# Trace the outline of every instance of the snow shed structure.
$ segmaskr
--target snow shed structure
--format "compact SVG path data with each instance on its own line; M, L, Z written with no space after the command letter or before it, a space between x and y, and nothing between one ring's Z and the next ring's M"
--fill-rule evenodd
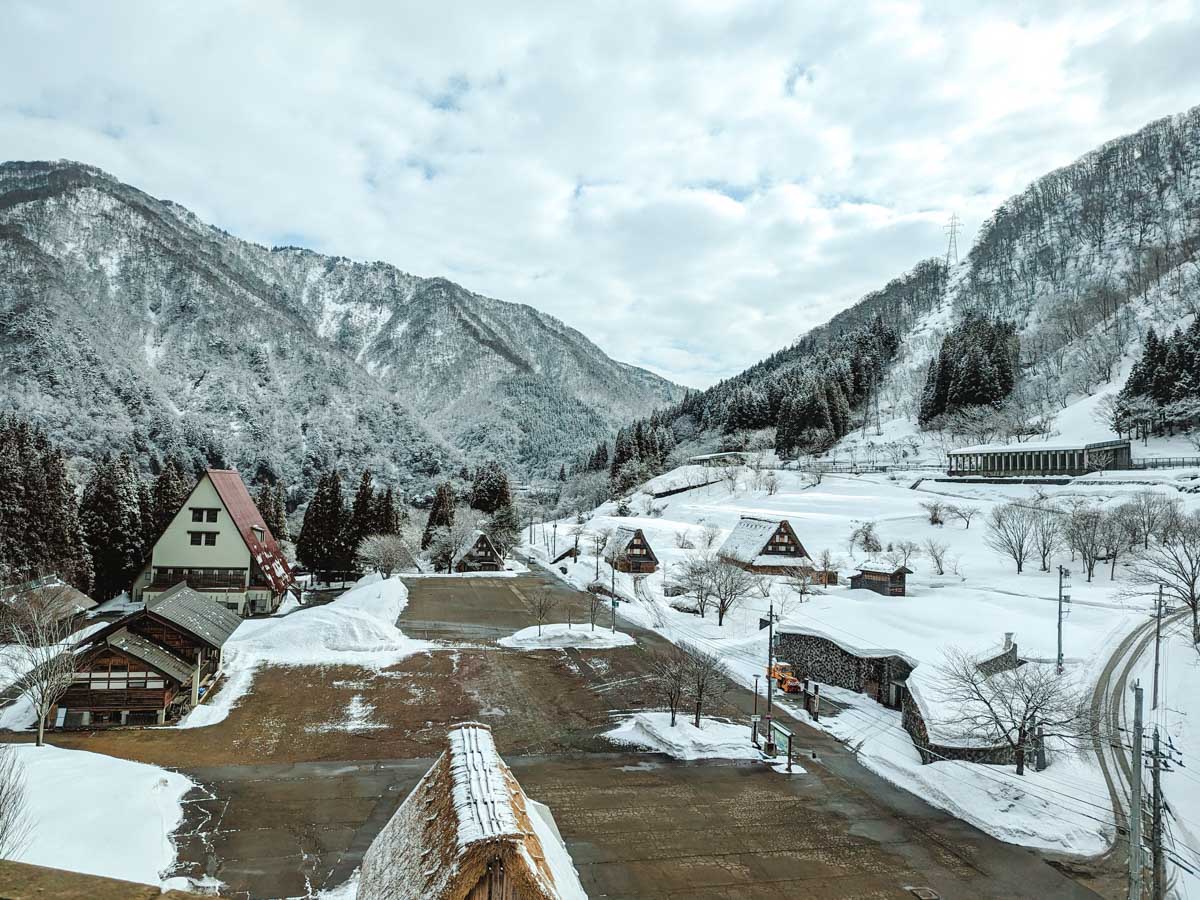
M528 798L496 750L489 726L466 722L449 731L448 746L372 842L363 857L357 900L573 900L585 897L570 858L545 807Z
M815 565L800 541L788 520L743 516L718 551L719 557L725 562L756 574L787 575L813 572Z
M869 561L858 566L858 573L850 577L850 589L866 589L885 596L906 596L906 575L913 571L904 566L897 566L885 562Z
M503 571L503 558L486 534L476 528L461 544L451 560L451 569L456 572L487 571Z
M242 620L233 612L216 604L181 582L153 599L149 605L101 628L74 647L77 661L73 682L59 702L56 720L67 727L93 727L109 724L163 724L199 702L202 686L213 679L220 665L222 648Z
M149 602L181 581L213 602L243 616L274 613L293 582L293 575L278 544L265 523L238 472L231 470L208 469L200 478L192 492L155 543L150 560L133 585L131 595L134 600Z
M604 552L605 558L617 571L634 574L651 574L657 570L658 560L641 529L620 525L613 534Z
M1014 444L990 444L973 446L950 451L947 475L952 476L1014 477L1077 476L1107 469L1128 469L1132 466L1131 445L1128 440L1107 440L1093 443L1045 442Z

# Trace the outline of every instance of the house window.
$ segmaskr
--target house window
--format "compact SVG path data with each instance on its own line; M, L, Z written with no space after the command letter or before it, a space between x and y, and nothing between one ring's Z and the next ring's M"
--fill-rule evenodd
M215 546L217 539L217 532L204 532L204 542L205 546Z
M193 508L190 510L191 514L191 521L196 522L203 522L204 510L200 508Z
M190 508L192 522L205 522L214 523L217 521L219 508Z
M252 526L252 530L254 535L257 540L261 542L265 541L265 530L257 526Z
M217 532L207 532L193 531L189 533L190 544L193 546L215 546L217 539Z

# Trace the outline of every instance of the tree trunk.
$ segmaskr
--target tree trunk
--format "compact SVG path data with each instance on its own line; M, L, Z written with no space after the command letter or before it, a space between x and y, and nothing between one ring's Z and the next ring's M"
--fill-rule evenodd
M677 705L672 704L670 708L671 719L670 723L671 727L676 727L676 721Z
M695 721L695 726L698 730L701 726L700 725L702 702L699 698L696 702Z
M718 605L718 625L723 627L723 621L725 613L724 609Z
M1016 751L1016 774L1022 777L1025 773L1025 755L1027 735L1026 727L1023 723L1019 730Z
M40 747L44 746L45 717L39 714L38 721L38 726L36 742L36 746Z
M1193 623L1193 645L1200 645L1200 617L1200 601L1192 603Z

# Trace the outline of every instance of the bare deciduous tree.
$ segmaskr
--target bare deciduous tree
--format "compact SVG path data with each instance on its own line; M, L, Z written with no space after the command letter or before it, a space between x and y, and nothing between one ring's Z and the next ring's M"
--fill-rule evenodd
M401 536L397 534L381 534L366 536L359 545L357 553L358 564L365 571L377 570L386 578L390 578L395 572L416 567L414 559L408 547Z
M29 840L32 824L29 816L25 777L22 764L13 745L4 744L0 746L0 859L13 859L25 848Z
M802 568L787 577L786 583L801 604L813 593L814 575L811 569ZM781 616L783 615L783 610L779 609Z
M976 506L966 505L951 505L946 507L945 514L950 517L957 519L963 523L965 530L969 530L970 522L980 513L980 508Z
M1039 558L1041 571L1049 571L1053 555L1064 546L1063 524L1064 516L1062 512L1054 508L1044 508L1033 512L1033 541L1034 549Z
M600 610L605 607L608 602L603 593L604 587L597 580L587 586L589 623L590 621L591 630L595 631Z
M1153 489L1146 489L1136 493L1124 506L1128 508L1130 517L1136 524L1136 536L1142 543L1144 549L1148 548L1151 538L1179 507L1179 501Z
M927 513L929 524L939 526L944 524L947 507L945 503L939 499L933 499L919 504Z
M685 593L696 601L697 612L703 619L713 600L712 571L717 564L714 554L710 551L701 550L690 553L676 569L675 580Z
M1007 746L1013 751L1017 775L1024 775L1026 755L1032 751L1039 727L1044 737L1056 739L1070 746L1082 746L1090 739L1091 721L1087 694L1066 677L1057 675L1053 666L1031 663L991 674L981 670L975 657L956 649L949 649L940 670L942 677L942 699L951 714L941 725L962 739L978 743Z
M590 534L589 538L595 559L595 569L594 578L599 579L599 571L600 561L611 538L612 534L612 529L600 529Z
M678 710L681 706L690 684L690 670L692 662L688 653L675 645L671 645L666 650L653 652L649 658L650 680L654 690L669 709L671 716L670 724L674 728Z
M558 597L548 589L540 588L527 591L523 593L523 600L527 609L537 624L539 638L542 633L542 628L557 605L559 601Z
M721 536L721 529L714 524L710 523L704 526L701 535L700 546L706 549L713 549L716 545Z
M921 546L912 540L904 540L893 543L884 557L893 565L908 567L910 560L921 553Z
M695 702L695 726L699 728L703 707L706 700L711 702L723 696L729 687L730 673L720 656L713 652L691 651L688 669L688 675L690 699Z
M1066 541L1073 551L1078 553L1085 569L1088 583L1092 581L1097 562L1103 554L1104 546L1105 515L1098 507L1079 503L1071 510L1066 519L1065 531Z
M718 625L723 626L725 616L731 611L739 606L754 587L754 576L740 568L717 560L712 567L710 578L711 590L718 617Z
M1143 581L1152 584L1161 584L1165 593L1191 610L1192 618L1193 644L1200 645L1200 511L1195 510L1187 514L1176 511L1159 530L1157 538L1136 557L1131 568L1134 575Z
M1014 503L1007 503L993 508L988 517L988 531L984 542L994 551L1008 556L1014 560L1018 574L1022 573L1024 565L1033 551L1033 535L1036 515L1034 511Z
M765 486L768 496L773 496L778 493L779 485L778 477L774 471L769 471L765 477Z
M54 595L55 587L21 593L10 601L11 618L7 628L6 640L9 646L0 664L7 677L6 681L22 688L37 716L37 746L43 746L45 725L52 709L71 685L75 670L75 655L70 651L71 618L62 616L61 604Z
M945 557L948 550L948 544L936 541L931 538L925 541L923 549L935 566L936 574L941 575L945 575Z

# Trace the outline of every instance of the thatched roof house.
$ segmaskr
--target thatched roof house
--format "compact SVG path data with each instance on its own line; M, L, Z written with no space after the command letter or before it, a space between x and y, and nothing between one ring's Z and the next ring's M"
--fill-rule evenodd
M812 571L815 565L798 538L788 520L747 516L743 515L717 553L722 560L754 573L788 575L803 571Z
M529 799L498 754L488 725L465 723L450 730L447 748L380 832L364 855L357 900L474 900L491 897L518 900L582 900L586 898L568 854L545 807Z
M451 560L451 569L456 572L479 571L503 571L503 558L487 534L476 528L464 539L455 552Z

